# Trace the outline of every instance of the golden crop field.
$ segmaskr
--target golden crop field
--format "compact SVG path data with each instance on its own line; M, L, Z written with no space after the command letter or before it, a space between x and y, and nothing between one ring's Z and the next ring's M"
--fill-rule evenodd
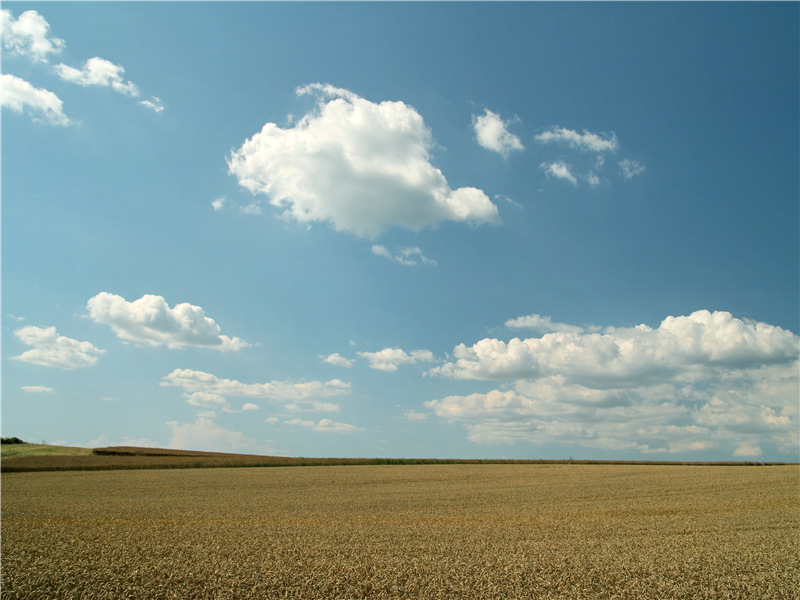
M607 465L494 465L334 466L230 469L12 473L2 474L2 596L3 600L78 598L348 599L352 598L721 599L800 599L800 466L747 467Z

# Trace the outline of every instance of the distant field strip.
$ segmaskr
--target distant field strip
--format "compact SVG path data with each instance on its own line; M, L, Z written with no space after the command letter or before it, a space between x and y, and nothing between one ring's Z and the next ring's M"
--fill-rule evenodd
M745 467L608 465L485 465L361 466L12 473L2 474L2 596L4 600L89 598L308 599L394 598L481 599L798 599L800 575L800 466Z

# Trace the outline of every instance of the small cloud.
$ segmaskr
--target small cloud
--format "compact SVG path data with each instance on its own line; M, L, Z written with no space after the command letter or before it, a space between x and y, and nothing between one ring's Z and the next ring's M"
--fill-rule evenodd
M259 410L259 406L253 403L245 403L242 407L242 411L252 411Z
M55 327L43 328L32 326L27 326L13 332L23 344L34 347L24 353L10 358L43 366L72 370L72 369L94 365L105 351L96 347L87 341L79 341L59 335Z
M561 127L554 127L534 137L536 140L543 143L555 143L562 144L581 151L598 152L615 152L618 147L617 139L613 132L609 138L606 134L597 134L584 130L582 134L576 131Z
M140 101L140 104L153 111L157 113L163 112L164 108L163 103L160 98L154 96L149 100L144 100Z
M344 357L338 353L333 353L326 357L320 356L322 362L336 366L348 368L352 367L352 366L355 361L352 359L348 359Z
M274 424L278 422L280 420L276 417L269 417L264 419L264 422L268 424Z
M215 211L220 211L228 201L226 197L222 196L221 196L212 201L212 206Z
M499 153L506 159L511 151L522 151L524 147L519 138L508 131L506 126L510 123L519 119L504 122L499 115L485 108L485 114L480 116L473 116L473 125L479 145L484 148Z
M72 123L63 112L63 103L55 93L42 88L36 88L26 81L13 75L2 74L2 94L0 98L3 107L19 114L26 112L31 116L34 121L47 123L53 125L66 126Z
M410 421L418 421L427 420L427 415L424 413L412 409L404 411L404 418Z
M52 387L33 385L35 386L22 386L21 390L28 393L52 393L56 391Z
M645 171L645 166L638 162L628 159L626 159L619 162L619 165L622 171L625 180L630 180L635 176L640 174Z
M379 256L406 266L415 266L419 264L429 264L435 266L439 263L435 261L424 256L421 250L417 247L408 247L401 249L395 253L390 252L384 245L375 244L371 248L372 253Z
M373 369L389 372L397 371L399 365L410 364L414 364L419 361L424 362L433 362L435 359L433 353L428 350L414 350L408 353L399 348L386 348L377 352L358 352L359 356L366 359L369 363L369 367Z
M541 163L540 168L544 169L547 176L568 181L577 187L578 182L576 177L572 174L568 165L562 161L558 161L551 163Z
M87 60L82 69L77 69L61 64L55 66L56 73L64 80L82 86L110 87L116 92L133 97L138 97L140 93L138 87L130 81L125 81L123 77L125 69L121 66L99 57L94 57Z

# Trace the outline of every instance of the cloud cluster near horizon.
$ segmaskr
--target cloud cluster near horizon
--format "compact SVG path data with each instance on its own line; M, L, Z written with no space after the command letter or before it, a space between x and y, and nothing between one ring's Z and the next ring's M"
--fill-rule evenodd
M637 450L643 453L675 453L731 445L735 456L760 456L759 440L767 438L784 454L797 447L799 337L793 333L771 325L734 318L730 313L701 310L688 316L668 317L656 329L644 325L622 328L609 327L600 332L554 322L548 317L532 315L506 321L509 328L529 327L544 333L539 337L504 341L487 337L470 346L461 343L454 348L452 360L431 369L428 374L457 379L510 382L490 391L432 400L424 404L442 419L465 424L471 440L479 443L552 442L577 442L585 447L612 450Z
M366 238L374 238L395 226L416 231L448 221L463 222L477 225L498 222L498 209L483 191L474 187L450 188L442 172L431 163L432 136L421 115L412 107L400 101L371 102L350 91L324 84L311 84L297 89L297 95L310 95L316 98L316 107L287 129L269 122L228 157L229 170L242 186L254 194L265 194L271 205L284 209L283 217L305 224L327 222L337 230Z

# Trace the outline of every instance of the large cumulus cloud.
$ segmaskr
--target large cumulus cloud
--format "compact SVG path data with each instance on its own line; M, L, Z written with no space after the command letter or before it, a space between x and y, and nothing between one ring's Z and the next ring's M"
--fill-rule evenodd
M272 205L284 209L284 216L302 223L328 222L337 230L372 239L393 226L417 231L448 220L475 224L492 223L498 220L497 208L483 191L472 187L450 188L442 172L431 163L432 136L421 115L412 107L400 101L371 102L349 91L328 85L312 84L298 89L300 95L311 94L317 98L317 106L288 129L269 122L229 156L228 163L230 173L236 176L241 185L255 194L265 194Z

